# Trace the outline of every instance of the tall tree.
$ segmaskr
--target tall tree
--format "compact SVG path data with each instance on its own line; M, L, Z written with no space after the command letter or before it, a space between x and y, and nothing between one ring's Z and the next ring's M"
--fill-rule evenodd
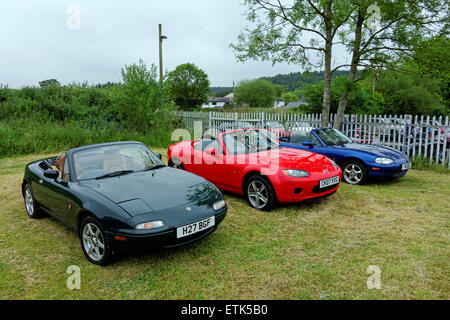
M256 108L272 107L274 104L277 95L275 86L270 82L266 80L260 79L248 81L241 81L235 89L234 91L236 103L242 105L248 105L249 107Z
M332 64L334 39L341 36L340 31L351 16L353 7L347 0L299 0L293 1L269 0L245 0L245 4L248 8L247 18L252 24L252 28L246 28L238 37L237 43L230 45L235 51L238 61L245 61L249 59L258 59L272 61L273 64L283 62L298 64L307 69L324 68L324 87L322 109L322 126L328 126L330 105L331 83L333 73Z
M352 33L342 38L343 42L352 56L350 64L344 64L336 68L346 67L350 68L347 85L341 96L334 127L339 128L342 122L348 100L348 96L355 83L362 79L358 75L358 67L373 70L391 69L395 68L394 63L412 55L418 44L425 38L432 35L445 27L445 21L449 19L445 13L448 12L448 1L434 0L379 0L375 2L371 0L352 0L355 9L346 27Z
M183 108L191 108L196 107L207 101L210 83L207 74L192 63L188 63L177 66L173 71L168 74L167 80L170 90L171 97L177 105Z

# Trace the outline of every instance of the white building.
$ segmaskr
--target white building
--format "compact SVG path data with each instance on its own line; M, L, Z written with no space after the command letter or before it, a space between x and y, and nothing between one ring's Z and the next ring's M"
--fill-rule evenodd
M203 103L202 106L202 108L217 108L221 109L227 104L231 103L233 100L232 98L228 97L209 97L207 103Z
M278 99L277 97L274 103L274 108L280 108L285 106L285 101L282 99L278 97Z

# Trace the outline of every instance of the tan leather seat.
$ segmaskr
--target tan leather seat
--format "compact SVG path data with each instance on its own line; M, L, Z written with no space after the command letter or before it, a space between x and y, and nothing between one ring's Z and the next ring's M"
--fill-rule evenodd
M62 178L62 174L63 168L65 157L65 153L63 153L59 155L55 161L55 166L52 166L52 169L55 169L59 171L59 178Z
M65 158L65 154L61 154L58 161L58 169L60 172L61 174L63 170L63 168Z

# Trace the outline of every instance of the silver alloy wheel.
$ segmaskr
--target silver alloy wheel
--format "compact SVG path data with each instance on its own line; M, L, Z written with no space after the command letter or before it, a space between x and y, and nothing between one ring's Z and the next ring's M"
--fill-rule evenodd
M87 223L84 227L82 232L83 244L85 250L88 255L92 260L96 261L100 261L103 257L105 253L105 244L103 236L99 228L95 224L91 223Z
M356 184L360 183L363 177L363 172L362 168L358 165L354 163L349 163L344 167L344 171L343 174L346 181L351 184Z
M27 214L30 216L32 216L34 212L34 202L31 190L28 186L25 191L25 203Z
M255 180L250 183L248 187L247 192L248 198L250 202L255 208L260 209L264 208L268 201L268 193L267 189L262 182Z

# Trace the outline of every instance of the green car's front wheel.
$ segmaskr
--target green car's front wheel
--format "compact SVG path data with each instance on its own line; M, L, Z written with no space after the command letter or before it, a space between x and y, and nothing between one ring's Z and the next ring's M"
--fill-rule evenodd
M103 266L108 264L111 262L112 252L111 246L100 223L92 217L88 216L82 221L79 235L82 249L86 257L91 263Z

